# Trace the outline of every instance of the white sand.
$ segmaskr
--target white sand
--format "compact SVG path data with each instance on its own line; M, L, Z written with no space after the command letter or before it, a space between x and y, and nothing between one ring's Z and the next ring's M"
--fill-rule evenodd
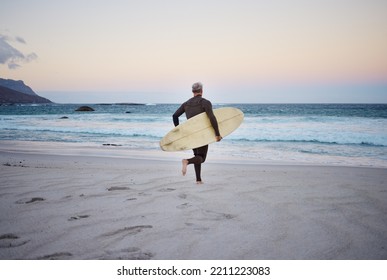
M0 259L383 259L387 259L387 169L355 167L328 167L293 165L237 164L213 163L210 154L202 169L204 185L196 186L193 168L189 166L187 177L180 176L181 163L177 156L166 156L167 160L157 160L158 154L153 157L144 153L145 159L134 159L120 153L120 148L106 148L99 158L87 148L52 150L52 144L39 143L32 146L28 144L1 142L0 147ZM141 153L133 153L134 157L141 158ZM75 156L82 153L88 156Z

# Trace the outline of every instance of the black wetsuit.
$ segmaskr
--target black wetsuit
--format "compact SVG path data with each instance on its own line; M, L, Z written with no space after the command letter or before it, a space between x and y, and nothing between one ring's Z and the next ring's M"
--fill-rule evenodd
M215 136L220 136L218 125L216 118L213 112L211 102L205 99L199 95L190 99L182 104L173 115L173 121L175 126L179 125L179 117L185 112L187 119L204 112L206 112L213 127ZM201 165L205 160L207 155L208 149L208 145L206 145L201 147L193 149L194 157L188 160L188 164L194 164L196 176L196 181L201 181Z

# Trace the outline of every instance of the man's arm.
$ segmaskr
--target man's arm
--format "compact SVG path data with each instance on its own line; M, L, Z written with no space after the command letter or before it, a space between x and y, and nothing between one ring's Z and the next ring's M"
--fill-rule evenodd
M214 114L212 109L212 105L210 101L206 100L208 102L203 102L203 106L209 118L210 122L214 129L216 138L217 138L217 141L219 141L223 138L221 138L218 126L218 123L216 118Z
M184 105L185 104L182 104L173 115L173 121L175 126L178 126L179 124L179 117L185 112Z

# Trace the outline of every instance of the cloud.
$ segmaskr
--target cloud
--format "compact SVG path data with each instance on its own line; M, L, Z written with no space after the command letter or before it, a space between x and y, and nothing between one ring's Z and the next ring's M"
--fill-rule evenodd
M7 64L8 68L12 70L21 67L20 63L27 63L37 59L39 57L35 53L25 54L18 50L9 43L11 42L15 42L19 43L26 44L26 42L23 38L19 37L14 38L4 35L0 34L0 64Z
M8 68L12 70L16 69L20 67L21 67L21 66L15 63L8 63Z

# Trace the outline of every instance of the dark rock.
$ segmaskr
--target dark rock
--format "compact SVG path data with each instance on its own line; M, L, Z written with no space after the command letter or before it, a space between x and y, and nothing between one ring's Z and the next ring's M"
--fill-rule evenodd
M70 117L64 116L59 119L68 119Z
M96 111L94 109L88 106L82 106L75 110L76 111L84 111L82 112L89 111Z
M103 144L103 146L123 146L119 144L114 144L106 143L107 144Z

